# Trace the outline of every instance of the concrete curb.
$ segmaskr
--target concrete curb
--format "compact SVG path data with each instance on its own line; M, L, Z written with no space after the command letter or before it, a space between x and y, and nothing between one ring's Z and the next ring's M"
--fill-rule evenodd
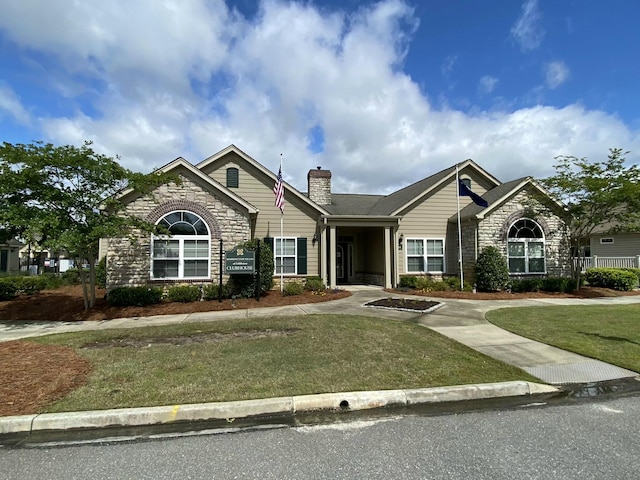
M231 422L240 419L258 419L262 417L289 416L309 412L334 411L353 411L387 407L508 397L555 393L559 391L556 387L523 381L417 389L346 392L240 401L153 407L131 408L77 412L42 414L7 417L0 417L0 444L5 436L25 438L31 434L55 432L59 433L118 428L165 425L182 422L224 420Z

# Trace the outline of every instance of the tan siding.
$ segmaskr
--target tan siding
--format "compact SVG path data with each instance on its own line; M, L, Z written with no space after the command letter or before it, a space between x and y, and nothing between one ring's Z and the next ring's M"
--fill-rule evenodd
M617 234L613 235L605 235L593 237L591 240L591 256L595 255L603 257L628 257L640 255L640 234ZM600 238L614 238L614 244L600 244Z
M226 168L231 167L238 167L239 187L230 189L259 210L254 231L254 238L274 237L280 236L280 223L281 217L280 210L274 205L275 197L273 193L274 181L269 178L265 178L262 173L236 154L232 152L210 164L204 173L208 174L215 180L226 186ZM312 247L311 240L316 230L318 213L312 208L285 189L285 212L283 220L285 237L306 237L308 258L307 269L308 275L319 275L318 247Z
M455 177L403 214L403 218L400 225L399 234L403 234L405 241L409 238L429 238L445 240L445 269L447 273L457 271L456 249L457 235L457 224L449 223L449 219L457 213L457 198ZM479 195L483 195L492 186L482 177L476 175L474 171L464 169L459 176L471 178L471 189ZM406 245L403 245L403 249L400 253L399 264L399 270L401 274L406 273ZM469 197L460 197L460 208L463 208L472 202Z

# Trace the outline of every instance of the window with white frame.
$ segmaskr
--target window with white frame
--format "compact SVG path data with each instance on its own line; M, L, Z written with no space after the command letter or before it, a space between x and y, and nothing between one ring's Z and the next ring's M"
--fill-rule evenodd
M407 269L407 273L432 272L438 273L444 271L444 239L407 239L406 243Z
M297 239L294 237L274 237L274 252L275 274L297 274Z
M507 247L509 271L516 274L545 273L545 242L543 230L538 223L530 219L524 218L515 222L509 229Z
M156 223L167 229L168 235L152 236L151 268L152 278L157 279L187 279L210 278L210 232L205 222L196 214L186 211L178 211L167 214Z

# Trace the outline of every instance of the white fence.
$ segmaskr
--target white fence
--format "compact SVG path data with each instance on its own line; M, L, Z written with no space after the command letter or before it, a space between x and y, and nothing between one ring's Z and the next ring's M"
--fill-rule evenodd
M630 257L601 257L597 256L587 257L584 258L584 264L582 270L583 272L590 268L640 268L640 255ZM575 258L574 259L576 266L579 259Z

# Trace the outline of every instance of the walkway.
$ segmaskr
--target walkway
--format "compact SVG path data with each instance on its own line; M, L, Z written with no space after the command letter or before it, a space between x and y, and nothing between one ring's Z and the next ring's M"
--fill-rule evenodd
M435 299L444 303L442 308L428 314L364 307L367 302L392 296L378 287L354 286L349 288L353 293L352 297L330 302L280 307L148 317L131 319L127 318L102 321L72 322L0 323L0 342L43 335L92 329L131 328L144 326L238 318L285 315L296 315L330 313L364 315L415 322L489 356L520 368L547 383L554 384L588 383L640 376L635 372L627 370L516 335L488 323L484 318L486 312L498 308L524 306L605 304L611 305L640 303L640 296L619 297L595 299L540 299L487 301ZM407 295L392 295L396 297L411 297Z

